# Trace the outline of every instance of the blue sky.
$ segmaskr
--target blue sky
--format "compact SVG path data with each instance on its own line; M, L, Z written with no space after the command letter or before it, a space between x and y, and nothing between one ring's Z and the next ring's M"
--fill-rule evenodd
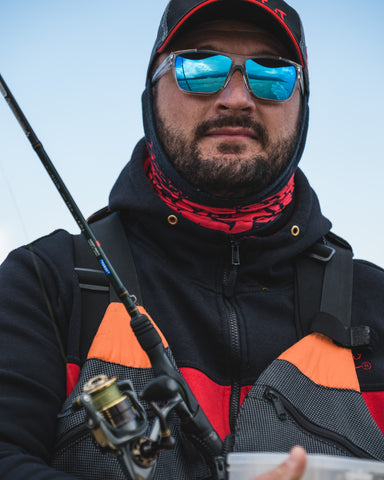
M0 71L85 216L106 205L110 189L137 141L143 134L141 118L141 94L144 84L147 62L166 0L39 0L1 0L0 33ZM384 66L382 49L384 44L384 2L380 0L365 2L358 0L293 0L289 3L301 13L306 32L311 83L311 114L309 135L301 166L318 194L323 212L333 222L334 231L352 242L356 256L384 265L382 205L383 159ZM10 250L60 227L77 234L78 228L4 100L0 97L0 262Z

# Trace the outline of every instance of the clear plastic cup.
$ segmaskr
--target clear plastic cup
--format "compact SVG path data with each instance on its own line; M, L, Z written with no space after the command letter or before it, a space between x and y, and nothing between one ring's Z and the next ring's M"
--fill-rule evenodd
M384 462L365 460L347 457L320 455L307 455L307 466L302 480L384 480ZM228 465L228 480L252 480L259 475L272 469L284 461L289 455L285 453L232 453L228 455L227 463Z

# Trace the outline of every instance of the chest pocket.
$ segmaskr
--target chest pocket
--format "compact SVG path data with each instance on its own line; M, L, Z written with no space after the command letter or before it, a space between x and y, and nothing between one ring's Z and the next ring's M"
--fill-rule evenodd
M296 444L302 445L310 453L368 458L384 461L384 437L371 416L361 395L351 351L336 345L328 338L320 334L314 333L301 340L285 352L268 367L253 386L243 403L236 423L234 452L256 451L263 452L287 452Z

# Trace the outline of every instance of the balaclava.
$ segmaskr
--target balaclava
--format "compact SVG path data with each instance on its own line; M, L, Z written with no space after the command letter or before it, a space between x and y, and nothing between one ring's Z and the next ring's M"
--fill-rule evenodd
M305 144L308 126L308 108L309 86L307 66L306 48L302 24L297 12L282 0L170 0L162 17L157 36L150 59L145 90L142 97L143 107L143 117L146 141L149 150L156 163L161 175L173 188L178 190L191 203L219 208L234 207L243 208L249 205L258 203L279 193L291 180L302 154ZM304 91L302 95L302 104L297 145L293 155L284 171L274 182L262 191L241 199L231 199L215 197L207 193L199 191L180 176L168 159L158 139L154 117L153 101L151 80L154 62L159 54L168 50L171 43L181 34L193 26L205 21L219 19L226 19L246 21L271 32L286 46L291 53L291 58L303 66L304 82Z

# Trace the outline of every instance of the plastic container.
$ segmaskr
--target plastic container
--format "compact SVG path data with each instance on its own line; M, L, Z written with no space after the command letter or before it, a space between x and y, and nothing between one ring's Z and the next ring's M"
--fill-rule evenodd
M356 459L356 458L322 455L307 455L307 466L304 474L301 480L384 480L384 462ZM274 468L288 458L288 454L284 453L232 453L228 455L227 463L228 465L228 480L252 480L257 476Z

